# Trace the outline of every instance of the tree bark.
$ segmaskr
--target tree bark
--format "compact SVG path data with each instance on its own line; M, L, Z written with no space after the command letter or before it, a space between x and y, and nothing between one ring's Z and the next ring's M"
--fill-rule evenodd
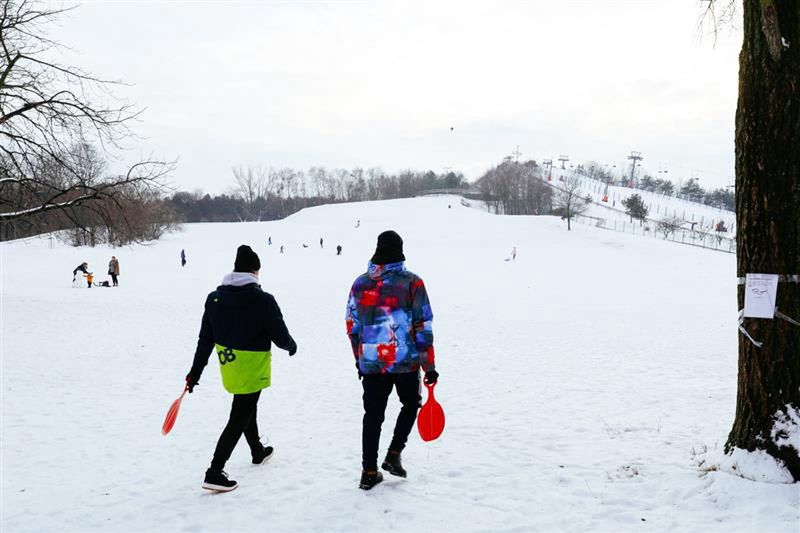
M736 171L737 273L742 278L747 273L773 273L787 276L800 274L800 0L744 0L744 40L740 55L739 96L736 117ZM800 451L780 441L786 435L775 428L776 420L786 424L788 411L800 411L800 327L777 319L745 319L745 329L764 346L760 349L743 336L739 336L738 388L735 420L725 447L727 453L736 447L751 451L763 450L783 462L796 481L800 481ZM776 302L779 311L800 321L800 283L780 282ZM744 287L740 284L737 295L740 310L744 303Z

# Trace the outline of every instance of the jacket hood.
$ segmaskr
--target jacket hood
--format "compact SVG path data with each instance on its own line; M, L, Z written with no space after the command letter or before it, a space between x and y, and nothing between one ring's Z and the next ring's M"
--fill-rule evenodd
M222 283L215 292L215 298L219 300L222 305L226 306L230 305L234 306L243 305L252 301L262 296L263 292L258 283L258 277L250 273L233 272L225 276Z
M393 263L381 264L376 264L370 261L368 264L367 276L371 279L375 280L382 279L397 272L401 272L405 270L404 262L402 261Z
M221 284L223 286L234 286L239 287L255 283L257 285L259 284L259 280L257 276L248 272L232 272L225 275Z

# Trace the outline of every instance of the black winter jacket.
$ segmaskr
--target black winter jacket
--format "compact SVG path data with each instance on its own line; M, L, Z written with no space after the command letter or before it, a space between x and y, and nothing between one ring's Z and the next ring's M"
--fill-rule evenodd
M216 343L231 349L254 351L270 351L272 341L280 348L291 351L296 345L285 324L278 304L272 295L264 291L255 283L242 286L222 285L208 295L206 302L194 360L190 374L199 379Z

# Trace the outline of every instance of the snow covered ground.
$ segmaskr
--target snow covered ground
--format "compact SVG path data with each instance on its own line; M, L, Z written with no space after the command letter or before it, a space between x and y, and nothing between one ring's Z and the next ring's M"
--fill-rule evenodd
M766 483L733 476L718 457L734 415L737 345L734 256L578 225L570 233L557 217L501 217L462 207L456 198L429 198L319 207L274 223L194 224L147 247L78 249L39 239L1 244L2 349L2 531L742 531L797 532L800 525L800 484L784 484L778 468L749 469ZM409 479L390 478L370 492L359 491L361 393L344 328L344 304L352 280L365 269L378 233L390 227L404 236L408 268L424 277L432 302L440 384L436 393L448 416L445 432L437 442L424 443L414 434L404 455ZM254 468L242 441L226 468L241 488L219 496L199 488L230 406L213 359L194 394L187 396L173 432L164 438L159 431L168 406L179 393L192 359L204 298L231 268L237 245L250 243L262 257L262 286L274 294L300 347L295 357L274 350L272 387L261 397L258 425L277 453L270 464ZM71 270L83 260L102 275L113 252L121 262L120 288L70 289ZM398 409L392 402L384 429L384 447ZM189 264L181 269L178 253L185 248ZM504 261L516 245L517 261Z

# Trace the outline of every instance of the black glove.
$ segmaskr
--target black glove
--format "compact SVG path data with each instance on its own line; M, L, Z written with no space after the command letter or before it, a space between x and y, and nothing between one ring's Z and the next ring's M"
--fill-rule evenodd
M186 377L186 384L188 388L188 393L192 393L195 386L199 385L199 376L194 375L191 371Z
M293 356L297 351L297 346L296 341L292 340L290 345L287 350L289 355L289 356Z
M363 373L361 371L360 366L358 361L356 361L355 364L358 374L358 377L360 381L363 377Z
M437 383L439 374L436 370L430 370L425 372L424 383L429 385Z

